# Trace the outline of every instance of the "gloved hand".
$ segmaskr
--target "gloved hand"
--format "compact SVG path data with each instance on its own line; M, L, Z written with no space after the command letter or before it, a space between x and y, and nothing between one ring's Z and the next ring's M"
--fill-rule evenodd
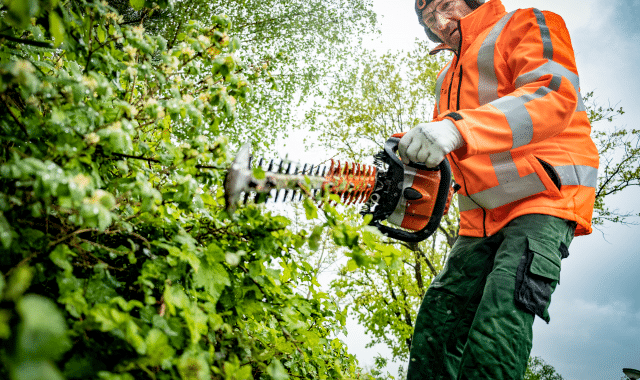
M398 152L402 160L406 165L409 162L422 163L431 168L436 167L444 158L448 153L463 146L465 143L461 135L453 122L445 118L444 120L435 122L419 124L404 135L399 142L398 148Z

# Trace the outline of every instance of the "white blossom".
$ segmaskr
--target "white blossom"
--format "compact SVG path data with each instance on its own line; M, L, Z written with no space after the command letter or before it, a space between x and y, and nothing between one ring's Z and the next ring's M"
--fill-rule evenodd
M195 51L189 46L183 46L181 50L181 54L182 53L186 55L190 58L191 58L195 55Z
M100 138L97 134L92 132L92 133L87 134L84 139L86 142L92 145L93 145L97 144L100 140Z
M131 77L133 77L137 76L138 72L137 68L135 67L128 67L126 70L127 74Z
M131 28L132 31L136 37L141 38L143 37L145 30L143 26L135 26Z
M182 101L186 103L192 103L194 99L190 94L184 94L182 97Z
M197 40L203 44L203 45L207 45L207 46L211 44L210 38L206 36L202 35L199 35L197 39L199 39Z
M98 87L98 83L96 79L92 77L88 76L83 76L81 82L92 91L93 91Z
M14 65L12 73L17 76L18 75L24 73L30 73L28 74L35 72L35 69L33 65L27 60L17 60Z
M137 53L137 49L134 47L130 45L128 45L123 48L124 52L128 54L131 58L133 58L135 57Z
M82 190L89 186L91 182L91 178L83 174L77 174L76 176L71 179L71 183L75 185L80 189Z

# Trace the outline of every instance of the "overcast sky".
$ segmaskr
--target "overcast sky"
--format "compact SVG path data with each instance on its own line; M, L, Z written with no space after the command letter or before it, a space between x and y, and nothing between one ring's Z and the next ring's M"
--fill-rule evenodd
M610 224L588 236L576 238L570 248L570 257L563 262L561 283L554 294L550 311L552 320L548 326L538 318L534 324L534 338L533 355L540 356L555 367L565 380L586 380L621 379L623 367L640 368L640 226L627 227ZM613 103L623 107L626 114L611 125L639 129L640 107L640 0L611 0L607 1L585 0L502 0L507 10L532 7L557 13L564 18L572 38L583 94L593 90L601 104ZM381 41L370 45L381 52L393 49L411 50L415 38L427 38L416 20L412 1L374 0L375 11L381 16ZM351 350L363 364L372 365L377 352L390 357L384 346L363 349L367 340L361 328L351 323L349 327L350 334L345 339ZM608 201L622 210L640 211L640 191L632 189ZM397 365L388 367L394 372Z

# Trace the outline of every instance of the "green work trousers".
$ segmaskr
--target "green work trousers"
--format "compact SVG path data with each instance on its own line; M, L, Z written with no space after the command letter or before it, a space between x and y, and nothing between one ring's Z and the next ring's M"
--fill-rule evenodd
M454 245L444 269L432 282L426 293L416 320L408 370L408 380L447 379L473 379L510 380L523 378L532 346L532 328L535 314L549 323L548 308L552 292L559 281L561 259L568 256L568 247L574 237L575 223L548 215L532 214L518 217L493 236L482 238L460 236Z

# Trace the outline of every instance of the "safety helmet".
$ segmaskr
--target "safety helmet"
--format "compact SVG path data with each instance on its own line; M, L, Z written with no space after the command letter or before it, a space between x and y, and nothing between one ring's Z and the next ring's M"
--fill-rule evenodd
M424 24L422 17L422 11L434 0L415 0L415 10L419 20L419 23L423 26L428 37L431 41L439 43L443 42L439 37ZM485 0L465 0L466 3L470 8L475 10L477 8L485 2Z

